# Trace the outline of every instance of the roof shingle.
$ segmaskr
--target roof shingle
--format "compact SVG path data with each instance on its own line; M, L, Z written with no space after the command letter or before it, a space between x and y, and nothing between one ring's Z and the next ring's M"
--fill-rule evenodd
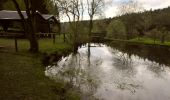
M21 19L17 11L13 11L4 10L0 11L0 19L9 19L20 20ZM25 19L27 19L27 16L26 11L22 11L22 13Z

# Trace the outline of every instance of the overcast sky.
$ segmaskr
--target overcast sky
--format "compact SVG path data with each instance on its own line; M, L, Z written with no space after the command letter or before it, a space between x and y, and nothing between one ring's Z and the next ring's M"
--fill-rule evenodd
M148 10L153 9L151 10L165 8L169 6L170 6L170 0L136 0L142 7L143 9ZM118 7L122 2L126 2L130 0L105 0L106 4L107 2L104 12L104 16L107 18L111 17L115 17L118 13ZM88 20L89 18L88 14L86 14L88 13L84 14L84 20ZM60 20L64 22L69 20L68 19L67 17L62 17L62 20ZM95 19L98 18L97 16Z
M137 1L141 4L144 9L147 10L154 9L165 8L169 6L170 6L170 0L135 0ZM112 4L108 7L107 8L105 12L105 16L107 17L111 17L116 16L118 11L117 8L120 3L125 1L129 1L127 0L112 0ZM110 0L105 0L108 1Z

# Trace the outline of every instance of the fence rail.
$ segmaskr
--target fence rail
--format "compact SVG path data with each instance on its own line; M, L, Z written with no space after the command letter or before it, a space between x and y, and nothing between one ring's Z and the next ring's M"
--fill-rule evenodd
M16 33L4 32L0 32L0 37L5 38L13 38L14 39L15 47L15 51L18 52L18 38L23 37L26 35L22 33ZM56 37L56 33L38 33L35 35L39 38L45 37L49 37L53 39L53 44L55 44ZM0 48L1 48L1 47L0 46Z

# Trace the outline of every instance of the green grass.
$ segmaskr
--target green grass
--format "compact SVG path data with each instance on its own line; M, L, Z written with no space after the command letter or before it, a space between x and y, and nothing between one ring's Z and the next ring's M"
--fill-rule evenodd
M106 38L107 41L118 41L122 42L135 43L140 44L153 45L166 46L170 46L170 42L168 41L167 41L164 43L162 43L158 40L154 41L153 39L147 38L136 38L129 40L115 39Z
M60 81L56 82L55 82L47 77L46 77L44 72L46 67L42 65L41 61L42 57L42 53L34 54L32 54L28 52L29 47L29 43L27 40L21 39L23 40L18 40L18 44L19 52L15 52L14 44L14 40L12 39L1 39L0 37L0 46L4 46L4 48L0 48L0 100L59 100L64 97L64 100L79 100L79 94L76 90L72 89L68 89L66 84L65 83ZM56 44L53 44L52 39L43 39L39 40L40 48L40 52L48 52L46 53L58 52L62 53L65 49L70 49L71 46L62 42L62 38L61 37L57 37L57 39ZM63 89L67 89L68 91L63 92Z
M170 42L167 42L167 41L164 43L162 43L158 40L154 41L153 39L147 38L135 38L130 40L129 41L129 42L142 43L142 44L155 45L168 46L170 46Z
M53 40L51 39L40 39L38 40L39 44L40 52L52 53L53 52L61 52L65 49L66 49L70 48L69 49L72 47L68 44L63 42L63 41L62 37L58 37L60 36L56 37L56 42L57 43L53 44ZM4 39L0 38L0 46L4 46L6 49L10 49L10 51L14 51L15 53L15 50L14 39ZM18 48L20 52L24 52L29 50L29 41L24 39L18 39Z

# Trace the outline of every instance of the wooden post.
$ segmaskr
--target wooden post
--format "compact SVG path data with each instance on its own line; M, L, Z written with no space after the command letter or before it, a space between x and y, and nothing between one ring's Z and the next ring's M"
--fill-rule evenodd
M17 36L15 36L15 51L18 52L18 47L17 40Z
M53 44L55 44L55 34L53 34Z

